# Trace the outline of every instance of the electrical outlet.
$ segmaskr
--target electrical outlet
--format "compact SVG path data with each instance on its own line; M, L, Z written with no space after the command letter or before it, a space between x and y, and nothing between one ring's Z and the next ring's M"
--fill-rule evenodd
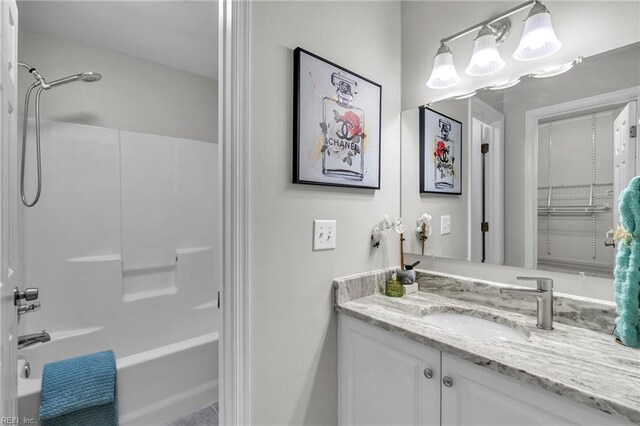
M451 216L449 215L443 215L445 216L441 216L441 235L446 235L451 233Z
M323 250L331 250L336 248L336 220L314 220L314 228L313 249L314 251Z

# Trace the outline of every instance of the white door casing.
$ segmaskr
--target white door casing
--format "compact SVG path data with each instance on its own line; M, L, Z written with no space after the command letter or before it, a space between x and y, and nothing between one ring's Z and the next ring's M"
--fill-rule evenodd
M3 0L0 12L0 36L1 40L0 55L0 228L0 397L0 417L17 417L17 315L13 299L13 289L16 285L15 263L17 259L15 245L17 241L17 168L18 164L17 145L17 79L18 75L17 52L18 18L16 2L12 0Z
M251 1L219 0L219 96L218 100L219 122L218 136L219 144L219 193L222 209L218 226L222 242L220 250L222 270L221 297L222 331L220 341L220 390L220 425L251 425L251 394L250 279L250 189L250 108L251 104L250 77Z
M621 191L626 188L630 181L635 175L636 138L631 138L630 131L631 126L635 125L636 109L636 102L631 102L626 105L618 116L614 119L613 139L614 143L613 166L613 187L614 191L613 206L613 211L614 227L619 221L619 199Z

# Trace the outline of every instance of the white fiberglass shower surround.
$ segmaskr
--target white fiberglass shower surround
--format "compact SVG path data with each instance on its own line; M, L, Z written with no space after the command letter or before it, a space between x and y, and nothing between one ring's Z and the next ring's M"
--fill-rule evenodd
M16 148L20 152L25 93L37 78L31 68L50 79L69 74L68 69L101 73L102 79L86 85L82 74L74 74L78 83L42 92L40 128L41 180L38 176L35 113L26 120L24 203L20 202L20 154L14 168L16 223L14 277L19 288L38 287L41 309L19 316L17 336L46 332L51 339L19 349L17 364L18 417L38 419L42 370L46 363L109 349L117 354L119 420L122 425L164 425L218 401L218 363L220 320L218 297L220 269L218 227L219 203L218 196L217 81L211 76L197 75L144 58L125 55L76 40L40 34L31 30L21 33L20 58L30 65L19 72L21 105ZM122 115L112 114L105 105L135 112L143 125L112 126ZM181 125L163 125L169 115ZM180 3L166 2L165 7L179 7ZM75 2L59 2L71 9ZM95 2L103 7L109 8L109 2ZM193 137L196 132L207 137Z
M20 350L18 390L20 416L37 417L42 367L45 363L112 348L118 357L118 399L121 424L161 424L206 406L217 399L217 355L218 351L217 292L213 285L215 273L216 180L217 144L92 126L42 120L43 193L36 207L22 209L21 223L24 281L40 289L41 310L21 317L20 335L46 330L52 341ZM26 185L30 194L36 184L32 179ZM29 119L29 129L34 130L33 119Z

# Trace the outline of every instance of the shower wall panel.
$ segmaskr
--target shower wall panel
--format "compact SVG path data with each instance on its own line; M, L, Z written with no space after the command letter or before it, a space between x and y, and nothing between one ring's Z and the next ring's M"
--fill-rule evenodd
M55 338L95 332L104 328L113 329L108 346L125 348L120 356L198 336L217 330L217 255L214 249L217 227L217 144L119 130L42 120L43 192L41 200L35 207L22 209L21 231L23 235L26 284L41 288L41 311L23 317L20 333L48 330ZM29 135L34 135L33 120L29 119ZM32 175L28 186L30 195L34 181Z

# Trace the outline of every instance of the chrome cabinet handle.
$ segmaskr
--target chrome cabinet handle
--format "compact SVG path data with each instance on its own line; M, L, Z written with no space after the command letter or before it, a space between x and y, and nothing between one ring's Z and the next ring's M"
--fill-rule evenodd
M442 381L445 386L448 387L452 387L453 383L453 381L449 376L445 376Z
M431 369L427 368L425 368L423 372L425 377L428 379L432 379L433 377L433 371Z

